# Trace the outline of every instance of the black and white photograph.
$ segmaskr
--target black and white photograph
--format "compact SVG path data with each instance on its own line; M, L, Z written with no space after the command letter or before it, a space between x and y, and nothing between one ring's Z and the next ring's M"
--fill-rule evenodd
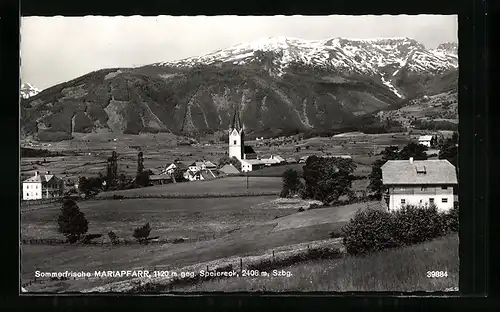
M427 292L459 290L458 101L458 15L198 16L136 16L20 17L20 235L20 293L189 293L222 292Z

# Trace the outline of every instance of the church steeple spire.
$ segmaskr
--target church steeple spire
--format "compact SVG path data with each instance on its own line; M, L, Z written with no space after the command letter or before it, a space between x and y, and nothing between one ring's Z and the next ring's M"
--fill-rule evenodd
M235 129L238 131L239 131L243 128L240 117L238 112L235 107L234 109L233 120L232 119L231 128L232 130Z

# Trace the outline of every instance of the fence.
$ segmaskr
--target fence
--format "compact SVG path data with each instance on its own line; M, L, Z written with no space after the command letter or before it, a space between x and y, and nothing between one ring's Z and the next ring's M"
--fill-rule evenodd
M129 239L119 239L113 243L111 240L103 239L91 241L81 241L70 245L77 246L85 246L89 245L94 246L107 246L105 247L113 246L144 245L153 245L172 244L187 243L205 241L212 240L223 236L227 234L222 233L215 235L217 234L196 237L194 238L173 238L157 239L139 242L140 241ZM24 238L20 240L22 244L45 245L68 245L68 241L63 239L49 238Z

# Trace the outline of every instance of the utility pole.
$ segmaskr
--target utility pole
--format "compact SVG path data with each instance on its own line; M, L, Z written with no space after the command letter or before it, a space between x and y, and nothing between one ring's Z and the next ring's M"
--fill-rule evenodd
M246 186L247 190L248 192L249 184L249 180L248 171L246 171L246 176L247 188Z

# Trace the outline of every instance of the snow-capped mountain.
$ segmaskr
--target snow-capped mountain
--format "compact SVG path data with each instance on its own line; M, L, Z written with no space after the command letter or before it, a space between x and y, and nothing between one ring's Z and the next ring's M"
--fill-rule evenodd
M454 44L440 45L436 50L428 50L414 39L406 38L347 39L343 38L337 38L325 40L308 40L286 37L272 37L261 40L241 44L201 56L192 57L172 62L161 62L154 65L160 66L187 67L220 63L230 63L234 65L243 65L258 61L262 56L262 52L273 52L277 57L273 62L275 66L274 73L281 76L292 65L303 65L320 67L326 70L334 70L360 74L377 75L381 74L381 69L389 65L396 65L395 73L399 67L406 67L411 71L417 71L430 70L439 72L457 68L458 64L456 49L449 48Z
M24 99L34 96L40 92L40 91L42 91L28 83L23 83L20 88L20 96Z
M105 128L115 132L132 134L163 131L182 134L213 133L227 130L235 108L239 110L248 133L267 135L282 133L355 127L361 124L377 127L377 121L373 119L377 112L395 110L420 97L443 94L456 94L458 75L457 43L445 43L434 49L427 49L417 41L409 38L348 39L307 40L285 37L272 37L252 42L243 43L214 52L177 61L157 63L136 68L116 68L99 70L47 89L21 102L22 123L24 131L51 140L70 138L73 132L87 132Z

